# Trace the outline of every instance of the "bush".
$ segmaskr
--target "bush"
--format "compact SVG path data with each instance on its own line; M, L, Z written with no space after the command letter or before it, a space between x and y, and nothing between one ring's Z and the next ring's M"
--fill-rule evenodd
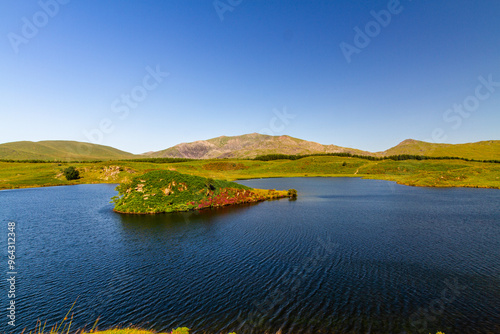
M288 192L288 196L294 199L297 198L297 190L293 189L289 189Z
M207 178L206 183L205 181L205 186L210 190L214 191L216 189L215 184L215 180L212 178Z
M71 166L65 169L64 169L63 173L66 178L68 181L71 180L79 179L80 178L78 170Z

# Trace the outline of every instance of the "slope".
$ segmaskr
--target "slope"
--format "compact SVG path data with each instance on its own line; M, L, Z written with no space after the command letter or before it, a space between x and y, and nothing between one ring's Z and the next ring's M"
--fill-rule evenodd
M76 160L81 161L98 160L132 159L136 157L134 154L122 151L108 146L72 141L43 141L37 142L23 141L0 144L0 159L23 160L53 160L72 161Z
M288 136L273 136L254 133L238 136L223 136L215 138L188 143L183 143L164 150L147 154L150 157L166 157L183 158L202 159L225 158L253 158L259 155L274 154L286 154L291 155L321 153L348 153L364 155L372 155L372 153L355 149L342 147L334 145L325 145Z
M415 155L422 155L434 157L457 157L480 160L500 160L500 140L480 141L480 142L461 144L446 144L430 143L411 139L407 139L394 147L382 152L377 152L381 155L385 156L406 154Z

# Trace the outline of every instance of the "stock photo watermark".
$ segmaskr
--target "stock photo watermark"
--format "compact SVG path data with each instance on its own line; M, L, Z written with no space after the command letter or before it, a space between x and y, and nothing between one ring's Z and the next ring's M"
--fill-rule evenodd
M280 286L288 286L287 291L282 291L279 287L269 294L264 300L260 301L255 300L253 303L255 310L251 312L243 319L240 313L237 320L239 324L239 329L249 329L253 330L264 326L265 315L275 311L288 297L287 294L294 293L299 290L301 286L305 283L316 267L321 263L329 260L334 251L338 249L340 245L336 243L332 243L329 239L325 240L318 238L318 242L320 245L316 248L311 257L306 258L301 264L297 265L285 275L285 281L281 282Z
M7 284L7 294L8 299L7 316L9 326L15 327L16 323L16 279L17 275L16 258L16 222L8 222L7 227L7 274L6 272L7 278L6 277Z
M213 6L221 22L224 20L224 16L226 12L233 12L236 7L240 5L243 1L244 0L214 0L213 2Z
M355 34L352 43L342 42L339 45L342 53L348 64L352 63L352 55L361 53L361 51L369 46L373 39L380 35L382 28L387 28L391 22L393 17L400 14L404 9L399 0L390 0L387 4L386 8L378 11L373 10L369 12L373 20L368 21L361 29L358 25L353 28ZM406 0L411 2L413 0Z
M452 130L458 130L462 125L464 120L467 119L480 108L482 102L484 102L490 98L500 87L500 81L494 81L492 74L489 74L486 79L483 75L478 77L479 84L474 88L474 93L465 97L461 103L456 103L450 108L444 111L442 118L445 123L449 123ZM438 127L431 131L431 139L425 140L428 142L440 143L446 141L447 137L445 129Z
M142 102L148 97L149 93L157 89L160 85L170 74L161 70L160 65L156 65L154 69L148 65L145 69L146 74L145 74L140 84L133 87L129 92L123 93L111 103L110 109L114 115L115 113L119 121L123 121L130 115L130 111L138 108L141 102ZM102 144L105 136L111 134L115 129L116 120L107 117L102 119L97 126L91 129L84 129L83 132L84 137L91 143L96 144ZM90 150L90 146L80 146L80 153Z
M41 29L48 25L51 19L60 13L61 5L69 4L70 0L41 0L37 2L41 10L35 12L30 18L25 16L21 18L22 24L19 33L10 32L6 35L14 52L18 55L20 46L30 43L28 42L36 37Z
M429 323L437 321L438 317L442 315L446 311L446 306L452 304L461 294L467 287L467 286L459 284L458 280L456 277L453 281L447 280L449 279L444 280L444 285L446 286L441 292L440 296L432 300L427 307L420 308L410 316L410 325L420 333L427 333Z
M288 107L284 106L281 111L277 109L273 109L274 116L269 120L269 126L260 130L261 134L271 135L275 135L283 132L286 128L296 116L295 114L291 114L287 112L287 108Z

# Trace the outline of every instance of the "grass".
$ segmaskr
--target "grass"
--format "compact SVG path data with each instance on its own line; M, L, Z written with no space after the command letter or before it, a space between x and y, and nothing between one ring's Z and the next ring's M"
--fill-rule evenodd
M170 331L172 332L159 333L147 330L137 329L133 328L117 329L111 329L103 331L98 331L90 332L88 333L110 334L189 334L189 329L185 327L180 327Z
M117 329L119 328L104 330L102 331L98 330L86 332L82 330L76 333L83 334L91 334L89 333L98 334L189 334L189 329L185 327L181 327L173 330L170 332L158 332L147 330L135 328L129 328ZM36 332L31 334L66 334L69 332ZM440 332L435 333L438 334L444 334L446 333ZM237 334L235 333L228 333L231 334Z
M67 334L71 333L82 334L150 334L189 334L190 329L186 327L179 327L169 332L163 332L161 333L134 327L122 328L113 328L105 330L98 330L97 325L98 325L99 317L95 322L92 328L88 332L84 329L72 329L71 325L72 325L74 313L69 316L77 301L75 301L61 322L54 325L46 330L47 324L40 321L37 322L35 329L27 333L23 330L21 334ZM440 331L435 334L446 334ZM227 334L236 334L234 331Z
M97 327L97 320L93 328L89 331L81 330L77 330L72 332L79 334L147 334L189 334L190 329L186 327L179 327L169 332L156 332L154 331L131 327L127 328L115 328L104 330L99 330L95 327ZM52 328L45 332L45 323L42 328L42 323L37 324L37 328L33 331L30 331L29 334L69 334L71 329L71 324L73 316L71 316L71 320L69 324L65 324L65 320L67 320L69 316L66 316L63 321L59 324L54 325ZM440 331L435 334L446 334ZM236 334L234 331L228 334ZM25 334L24 331L21 334Z
M261 161L235 159L213 160L195 160L172 163L158 163L146 161L120 161L68 163L38 163L0 162L0 189L7 189L97 183L127 183L137 176L153 170L169 170L191 175L230 181L242 179L282 177L359 177L395 181L401 184L416 186L443 187L463 187L500 188L500 164L454 160L413 160L395 161L391 160L373 161L351 157L317 156L304 158L297 160L283 160ZM81 179L68 181L61 172L71 165L79 170Z
M111 330L99 332L95 332L95 333L106 334L175 334L175 329L173 332L169 333L157 333L150 331L141 330L135 329L118 329L114 330ZM438 334L444 334L446 333L440 332L435 333ZM187 333L181 333L184 334L189 334Z

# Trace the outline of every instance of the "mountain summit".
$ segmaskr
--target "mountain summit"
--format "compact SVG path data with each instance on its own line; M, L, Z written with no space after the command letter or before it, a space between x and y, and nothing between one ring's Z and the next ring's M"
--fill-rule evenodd
M291 155L321 153L346 153L368 155L372 155L372 153L355 149L342 147L333 145L324 145L314 142L294 138L286 135L278 136L273 136L254 133L238 136L223 136L206 140L197 141L189 143L182 143L165 150L146 154L147 156L157 158L163 158L167 157L178 158L205 159L222 158L253 158L260 155L275 154L284 154Z

